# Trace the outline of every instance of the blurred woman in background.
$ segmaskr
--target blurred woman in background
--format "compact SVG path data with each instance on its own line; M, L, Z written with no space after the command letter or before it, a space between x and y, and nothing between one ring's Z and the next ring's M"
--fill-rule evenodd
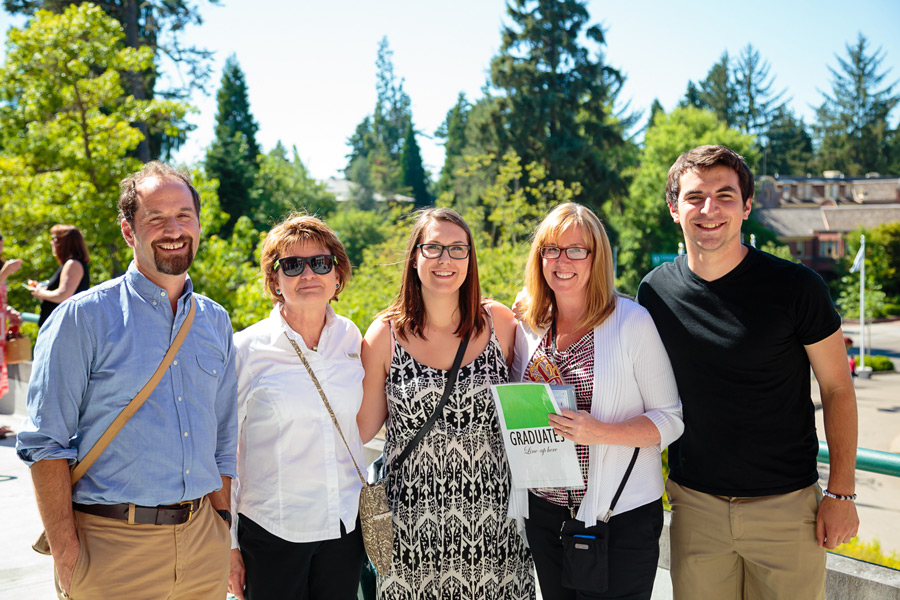
M91 286L88 268L89 256L85 241L80 231L72 225L58 224L51 227L51 249L59 265L53 276L43 285L31 279L28 284L33 296L41 302L38 326L41 327L56 307L74 294L87 290Z

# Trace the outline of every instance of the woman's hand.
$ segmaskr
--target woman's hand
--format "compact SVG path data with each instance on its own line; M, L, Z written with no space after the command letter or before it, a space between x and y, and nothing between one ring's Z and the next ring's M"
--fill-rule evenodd
M589 412L581 410L573 411L566 409L561 409L561 415L548 414L549 423L556 433L578 444L587 445L603 444L614 446L647 447L660 444L660 432L649 417L639 415L621 422L609 423L597 419L591 416Z
M230 570L228 584L228 592L233 595L239 600L244 600L245 574L245 568L242 556L239 549L235 548L230 551Z
M582 445L588 445L604 443L605 431L607 424L600 421L591 416L586 410L573 411L566 409L561 409L561 414L548 414L549 423L556 433L566 439Z
M0 284L4 281L11 275L20 269L22 265L22 259L13 259L6 261L0 269Z

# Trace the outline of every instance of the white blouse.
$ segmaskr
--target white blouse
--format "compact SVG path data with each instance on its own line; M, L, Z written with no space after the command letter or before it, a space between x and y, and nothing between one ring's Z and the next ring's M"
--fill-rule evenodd
M329 305L326 312L326 322L316 351L307 348L301 335L293 331L282 317L279 304L267 318L234 335L238 386L238 479L232 483L232 512L244 514L274 535L291 542L308 542L339 538L341 522L348 533L355 529L361 485L353 460L365 471L363 448L356 421L362 398L363 367L360 358L361 336L359 330L349 319L336 315ZM306 369L285 336L286 331L303 352L322 387L353 453L351 458ZM232 530L232 548L238 548L235 526Z
M614 312L594 330L594 379L591 416L605 422L622 422L639 415L647 417L658 429L661 440L659 445L642 448L614 512L619 514L659 499L664 493L660 452L683 433L682 407L670 361L652 319L645 308L628 299L619 296ZM590 445L588 483L585 496L576 517L591 527L607 512L633 453L633 448L624 446ZM517 331L515 358L510 381L522 381L525 368L545 335L546 330L534 332L521 322ZM526 490L512 489L508 516L518 518L520 527L529 514Z

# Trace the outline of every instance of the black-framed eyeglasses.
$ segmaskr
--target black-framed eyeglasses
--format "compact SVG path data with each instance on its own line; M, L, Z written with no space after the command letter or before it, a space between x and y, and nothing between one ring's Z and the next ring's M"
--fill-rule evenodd
M585 260L591 252L591 250L583 247L568 247L564 248L555 246L544 246L540 248L541 256L547 259L558 259L563 251L564 251L568 259L573 260Z
M308 263L313 273L320 275L324 275L331 272L337 261L336 256L323 254L306 257L283 257L278 259L274 262L273 269L276 273L280 268L284 274L289 277L295 277L300 275Z
M419 249L423 257L435 259L441 257L445 250L451 259L459 260L468 258L471 246L462 244L447 245L435 244L417 244L415 248Z

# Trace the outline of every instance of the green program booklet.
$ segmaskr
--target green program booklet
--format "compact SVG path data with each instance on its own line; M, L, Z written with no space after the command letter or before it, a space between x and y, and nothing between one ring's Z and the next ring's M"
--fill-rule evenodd
M551 386L539 383L515 383L491 386L514 486L518 488L553 487L583 487L583 482L574 443L555 433L549 424L548 414L559 414L561 404L565 408L573 408L575 403L573 386Z

